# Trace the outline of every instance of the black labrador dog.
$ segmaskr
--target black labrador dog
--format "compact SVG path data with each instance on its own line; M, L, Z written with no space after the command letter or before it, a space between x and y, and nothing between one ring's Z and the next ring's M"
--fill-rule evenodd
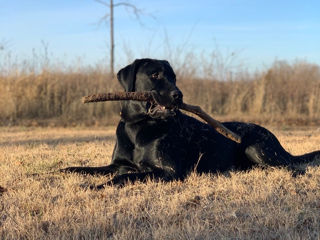
M320 160L320 150L300 156L293 156L283 149L276 137L268 130L258 125L240 122L223 122L224 126L241 136L242 140L240 144L226 138L218 133L210 126L192 117L186 115L179 111L178 107L182 102L183 95L176 85L176 76L169 63L163 60L145 59L139 59L119 71L117 75L119 81L126 91L153 91L157 104L152 104L148 102L128 101L122 102L121 111L121 118L116 131L116 142L113 153L111 165L101 167L71 167L61 170L64 171L91 174L115 174L114 178L106 184L122 185L127 181L144 181L148 178L159 179L166 181L185 178L189 172L195 170L200 173L210 173L223 172L234 169L239 170L246 170L256 166L282 166L293 169L300 164L306 164Z

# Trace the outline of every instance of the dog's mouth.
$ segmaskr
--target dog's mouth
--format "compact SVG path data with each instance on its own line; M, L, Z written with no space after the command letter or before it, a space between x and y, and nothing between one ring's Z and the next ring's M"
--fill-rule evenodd
M147 104L149 105L147 114L151 117L154 118L159 118L163 119L168 117L172 117L176 115L176 111L178 110L178 106L167 107L154 102L155 103L151 103Z

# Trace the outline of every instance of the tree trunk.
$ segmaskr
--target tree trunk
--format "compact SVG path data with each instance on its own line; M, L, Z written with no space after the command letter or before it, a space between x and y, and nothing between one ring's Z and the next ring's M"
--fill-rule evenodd
M113 0L110 0L110 40L111 44L110 62L110 74L112 79L114 76L114 43L114 21L113 10L114 6L113 4Z

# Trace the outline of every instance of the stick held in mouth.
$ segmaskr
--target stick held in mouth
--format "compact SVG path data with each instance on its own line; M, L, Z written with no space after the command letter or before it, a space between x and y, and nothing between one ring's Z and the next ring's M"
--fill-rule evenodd
M181 109L195 114L204 120L218 132L224 136L238 143L241 143L241 137L227 128L220 122L219 121L214 119L209 115L200 108L202 107L182 103L182 104L179 108Z
M97 102L110 101L128 100L145 101L152 101L154 100L152 96L151 92L115 92L113 93L103 93L86 96L82 98L83 103Z
M143 101L148 101L155 102L154 97L153 99L152 93L147 91L148 92L122 92L106 93L96 94L84 97L83 98L84 103L96 102L109 101L130 100ZM241 143L241 137L236 134L227 128L220 122L214 119L209 115L200 108L202 107L187 104L183 103L178 107L181 109L195 114L204 120L218 132L224 136L238 143Z

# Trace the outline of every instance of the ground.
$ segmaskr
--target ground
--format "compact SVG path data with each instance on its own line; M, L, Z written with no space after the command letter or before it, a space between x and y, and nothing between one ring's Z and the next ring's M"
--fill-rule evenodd
M75 174L65 174L54 172L59 168L76 165L103 165L110 162L114 141L115 128L30 128L0 128L0 239L252 239L320 239L320 168L310 168L307 174L293 178L286 169L257 169L247 172L234 172L223 175L198 175L194 173L183 182L177 181L166 183L150 181L146 184L139 183L122 188L108 187L100 192L87 189L88 184L99 184L107 181L111 177L83 176ZM320 130L315 128L285 129L271 128L285 148L294 155L320 149Z

